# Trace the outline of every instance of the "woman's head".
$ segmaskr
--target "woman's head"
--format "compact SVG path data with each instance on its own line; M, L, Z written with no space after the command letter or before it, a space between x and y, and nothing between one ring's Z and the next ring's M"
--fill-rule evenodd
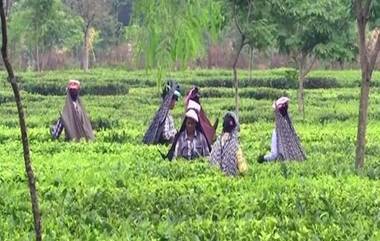
M189 109L186 113L185 118L185 122L186 130L188 134L194 134L197 127L199 121L198 116L195 110L191 109Z
M233 131L237 126L236 120L235 119L231 114L227 113L224 117L223 124L223 132L227 132L229 133Z
M285 116L287 114L288 108L288 103L286 103L278 107L278 110L282 116Z
M70 96L73 101L76 101L79 95L80 89L80 82L77 80L69 80L67 87L68 92Z
M162 99L166 99L165 98L169 92L173 92L173 100L174 98L177 102L179 97L181 96L180 91L180 87L178 83L177 83L173 80L168 80L164 88L161 95Z
M282 97L280 98L274 102L273 107L274 109L279 111L283 117L284 116L287 114L289 102L289 98L287 97Z

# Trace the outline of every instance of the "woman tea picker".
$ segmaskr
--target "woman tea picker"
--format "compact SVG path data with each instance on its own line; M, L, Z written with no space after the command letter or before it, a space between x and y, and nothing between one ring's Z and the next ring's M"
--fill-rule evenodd
M56 123L51 129L51 134L53 139L58 139L64 128L65 134L66 140L74 140L78 141L81 139L91 140L95 139L90 121L86 113L83 103L79 97L80 87L80 82L76 80L70 80L68 83L66 101L61 116Z
M273 131L272 135L271 152L264 156L260 156L258 159L258 163L268 162L277 160L282 161L289 160L293 160L302 161L306 159L306 156L302 147L299 139L296 133L291 120L288 113L288 108L289 98L285 97L282 97L273 103L273 107L275 116L275 128Z
M218 124L218 120L216 120L216 121L213 126L212 126L203 109L201 106L200 99L200 95L199 88L194 86L188 93L185 99L185 110L187 110L192 107L192 103L194 103L194 102L200 106L200 110L198 111L199 123L201 126L207 140L210 145L215 141L216 137L216 131Z
M239 122L237 117L234 112L227 112L224 117L223 122L223 130L221 135L216 141L212 147L212 150L210 156L210 162L215 165L219 167L226 175L235 176L248 170L248 166L243 156L242 151L239 144Z
M186 118L183 123L178 134L176 136L173 144L168 152L168 154L166 155L161 154L164 159L168 158L170 160L178 156L188 159L192 159L201 156L207 156L211 148L211 144L215 138L215 131L217 124L217 120L213 127L200 104L200 95L198 87L193 87L188 93L185 99L185 106ZM196 124L196 134L199 132L201 136L197 135L197 137L203 139L205 136L205 141L201 140L196 140L198 143L198 147L193 150L195 152L195 156L187 155L182 155L179 149L182 145L183 148L184 139L184 133L186 133L192 129L191 124L189 121L191 119L195 120ZM198 150L203 149L203 152Z
M168 144L173 143L175 136L177 132L174 125L174 121L170 111L174 108L180 94L180 88L178 84L174 81L168 81L163 91L162 95L163 101L160 107L156 113L147 131L144 136L143 141L146 144Z
M197 158L204 157L209 155L210 148L203 131L199 121L199 114L200 106L195 103L191 104L196 108L189 108L185 115L184 121L180 130L178 137L173 145L175 146L173 156L173 158L183 158L188 160L192 160Z

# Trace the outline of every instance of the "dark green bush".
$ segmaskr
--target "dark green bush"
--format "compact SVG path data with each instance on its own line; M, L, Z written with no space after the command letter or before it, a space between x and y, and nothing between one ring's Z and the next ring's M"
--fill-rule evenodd
M323 89L332 88L338 88L343 87L338 83L337 79L329 77L324 78L318 77L308 77L305 81L304 86L305 88L310 89L314 89L325 88Z
M129 90L128 86L126 84L118 83L110 83L106 84L99 85L93 84L83 84L81 90L81 95L121 95L128 94ZM49 82L47 83L22 83L22 89L30 93L44 95L66 95L66 86L59 83L53 83Z

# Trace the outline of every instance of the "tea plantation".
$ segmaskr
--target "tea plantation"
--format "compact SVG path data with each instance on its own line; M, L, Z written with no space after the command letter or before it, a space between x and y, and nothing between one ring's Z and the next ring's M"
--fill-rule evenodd
M354 158L358 109L360 71L314 71L306 83L305 120L298 114L296 106L297 86L293 71L289 69L254 71L251 79L248 72L241 71L241 145L249 166L247 174L236 178L227 177L208 164L207 160L166 162L160 157L158 149L165 153L167 146L142 146L141 139L160 101L156 80L144 71L130 72L124 70L96 69L86 73L79 71L68 71L37 73L29 72L20 74L29 130L33 163L36 176L42 213L44 240L380 240L380 72L375 73L371 92L365 169L358 171L354 170ZM0 240L33 240L33 222L19 136L17 113L10 88L2 72L0 98ZM291 100L290 113L308 157L304 163L276 163L260 165L256 161L257 156L268 151L274 119L271 107L273 100L283 95L289 96ZM58 117L64 103L66 82L70 77L82 81L82 97L96 132L96 141L89 143L69 143L62 140L52 142L48 129ZM212 122L226 111L234 109L231 70L198 70L173 73L172 77L180 82L184 94L194 83L201 87L203 106ZM177 127L182 120L184 107L181 99L174 111Z

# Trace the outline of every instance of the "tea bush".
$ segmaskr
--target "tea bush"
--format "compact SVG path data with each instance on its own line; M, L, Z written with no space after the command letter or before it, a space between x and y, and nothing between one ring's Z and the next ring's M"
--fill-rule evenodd
M310 78L324 78L324 83L314 79L313 84L325 87L308 89L305 93L306 116L303 120L296 110L297 92L285 80L291 76L291 70L253 71L254 75L266 80L285 78L283 87L269 85L270 81L255 85L243 84L240 90L241 104L240 115L241 127L240 138L243 151L249 165L249 171L243 176L232 178L224 176L217 168L210 166L205 159L189 162L181 160L170 162L162 160L158 151L168 151L168 146L147 146L140 143L145 131L161 100L154 81L147 81L145 71L129 73L123 70L94 69L87 73L72 71L22 74L24 89L23 93L29 130L33 163L36 174L43 219L44 240L380 240L380 137L379 88L373 88L370 97L369 118L365 169L358 172L354 169L354 160L359 91L355 83L357 71L332 72L328 71L314 71ZM22 156L16 109L9 87L5 87L0 93L0 154L0 240L33 240L32 218ZM52 141L49 134L49 127L59 115L64 103L64 86L69 78L83 79L84 102L96 132L96 141L89 143L69 143L62 140ZM273 125L272 101L283 94L291 98L289 111L308 157L304 163L275 163L260 165L256 163L257 157L269 150ZM234 92L230 85L230 70L198 70L175 73L186 92L193 83L201 83L202 105L212 122L226 111L234 109ZM183 119L184 103L181 99L173 112L177 127ZM96 92L109 84L111 91L114 86L125 86L123 91ZM249 72L241 72L242 78L249 80ZM226 81L224 87L218 85L219 81ZM57 88L55 94L49 88ZM379 79L376 71L375 82Z

